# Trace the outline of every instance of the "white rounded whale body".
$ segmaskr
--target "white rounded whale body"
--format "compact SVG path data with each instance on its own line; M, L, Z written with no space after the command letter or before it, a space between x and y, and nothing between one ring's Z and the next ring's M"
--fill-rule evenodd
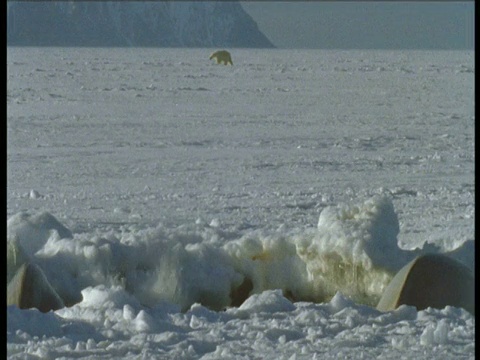
M416 306L417 310L421 310L431 307L441 309L448 305L463 308L474 315L475 313L474 278L472 272L468 268L457 261L443 255L435 254L421 255L406 265L396 274L384 292L376 308L381 311L388 311L393 310L402 305Z
M60 309L65 306L63 301L50 284L43 272L38 266L32 263L24 263L17 271L8 284L7 289L7 306L14 305L21 309L36 308L43 312Z

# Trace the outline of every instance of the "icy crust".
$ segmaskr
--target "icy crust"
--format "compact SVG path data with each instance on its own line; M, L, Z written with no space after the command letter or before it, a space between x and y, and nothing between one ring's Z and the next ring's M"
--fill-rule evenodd
M10 359L41 357L45 359L68 358L92 359L101 357L135 359L139 358L224 359L231 358L246 359L260 356L264 359L310 359L314 358L335 359L339 356L351 358L401 358L407 350L409 356L427 359L447 358L468 359L474 357L474 317L462 309L447 307L443 310L431 309L418 312L413 307L403 306L392 312L382 313L370 307L359 305L338 293L328 303L318 304L302 302L292 304L277 290L270 290L251 297L239 308L232 308L222 312L216 312L197 304L192 305L188 311L180 313L179 308L167 303L159 304L151 308L143 307L122 288L100 286L83 290L84 301L72 307L49 313L43 314L35 310L20 310L13 306L7 308L7 352Z
M397 246L398 220L391 199L385 196L376 196L361 203L327 207L321 212L317 228L291 231L280 229L274 232L248 231L242 235L224 232L217 226L198 224L170 229L160 225L154 228L138 229L132 226L99 234L83 233L73 235L49 213L18 213L7 221L8 235L7 282L24 262L32 262L40 267L53 287L66 304L71 305L82 301L82 291L88 287L103 286L110 287L120 286L135 298L140 304L152 307L163 301L176 304L184 311L196 302L218 311L230 306L239 306L253 294L259 294L266 290L281 289L284 295L292 301L305 301L322 302L329 301L338 291L359 303L375 306L392 277L406 263L424 251L443 252L438 246L406 251ZM460 258L474 245L466 243L449 254Z
M316 228L288 230L282 227L272 232L248 231L242 235L222 231L220 224L198 222L192 226L143 228L132 226L101 233L71 233L49 213L18 213L8 220L7 265L7 280L23 262L32 262L40 266L53 287L69 306L56 311L43 314L35 309L21 310L14 306L7 307L7 350L9 359L32 358L146 358L219 359L232 358L297 359L355 357L395 359L408 351L409 356L425 358L470 358L474 356L474 317L462 309L450 307L417 311L414 307L400 306L397 310L383 313L372 307L399 266L425 250L443 252L440 248L426 245L423 249L408 251L397 247L398 219L389 197L374 197L355 204L343 204L323 209ZM464 244L452 253L459 260L473 244Z

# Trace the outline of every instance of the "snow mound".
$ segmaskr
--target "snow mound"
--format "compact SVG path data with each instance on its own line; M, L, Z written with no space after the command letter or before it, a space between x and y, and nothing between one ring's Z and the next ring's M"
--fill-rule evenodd
M260 294L255 294L248 298L239 308L239 310L248 312L249 313L256 313L263 312L272 313L279 312L292 311L296 308L289 300L284 297L281 290L278 289L274 290L265 291Z

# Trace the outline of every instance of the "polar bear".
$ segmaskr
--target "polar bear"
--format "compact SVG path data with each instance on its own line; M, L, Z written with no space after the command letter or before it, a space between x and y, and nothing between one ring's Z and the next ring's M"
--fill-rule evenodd
M212 53L209 58L211 61L211 59L215 59L217 64L224 63L224 65L231 64L229 65L233 65L232 58L231 60L231 55L228 51L224 50L220 50Z

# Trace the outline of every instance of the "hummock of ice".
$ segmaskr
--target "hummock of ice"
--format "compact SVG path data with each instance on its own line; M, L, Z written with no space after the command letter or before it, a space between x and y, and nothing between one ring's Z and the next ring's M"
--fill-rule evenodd
M8 239L7 279L23 262L30 261L41 267L54 288L67 305L82 301L84 289L98 286L121 287L142 305L153 306L166 301L177 305L186 310L195 302L219 311L234 304L248 307L252 300L247 298L265 291L279 289L289 300L322 302L329 301L338 291L359 303L375 306L394 273L419 252L400 249L397 244L398 220L390 199L385 196L376 196L358 204L327 207L321 212L317 229L312 228L290 234L286 232L250 232L223 245L217 245L209 239L218 235L217 228L198 224L192 232L181 227L170 229L162 226L135 231L124 231L91 237L86 234L73 234L48 213L34 214L19 213L7 221Z

